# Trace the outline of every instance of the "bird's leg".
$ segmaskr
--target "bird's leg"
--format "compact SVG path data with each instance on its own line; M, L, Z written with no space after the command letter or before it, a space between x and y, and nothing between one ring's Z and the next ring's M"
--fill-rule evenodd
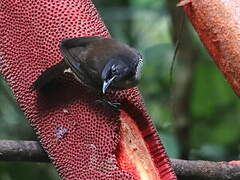
M97 104L98 104L110 107L114 110L117 111L119 111L119 108L121 104L117 102L111 102L105 99L99 99L94 102Z

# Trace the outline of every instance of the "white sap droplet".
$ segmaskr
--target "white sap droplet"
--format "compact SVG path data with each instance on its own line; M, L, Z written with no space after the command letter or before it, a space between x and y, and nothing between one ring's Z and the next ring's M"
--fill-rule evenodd
M72 68L67 68L69 69L65 69L64 72L65 73L73 73L71 69Z
M68 110L64 108L63 111L65 113L69 113L69 111Z

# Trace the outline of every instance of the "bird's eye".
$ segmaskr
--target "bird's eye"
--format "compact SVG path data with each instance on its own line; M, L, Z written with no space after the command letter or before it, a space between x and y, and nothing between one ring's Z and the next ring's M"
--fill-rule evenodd
M115 74L116 76L118 72L117 67L116 65L112 65L111 68L107 73L106 79L110 80L108 79L111 79Z
M115 65L114 64L111 68L112 73L115 74L117 71L117 66Z

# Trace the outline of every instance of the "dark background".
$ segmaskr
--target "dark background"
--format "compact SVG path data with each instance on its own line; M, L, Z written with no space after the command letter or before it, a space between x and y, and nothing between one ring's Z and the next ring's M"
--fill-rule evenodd
M114 38L124 41L140 50L144 56L145 61L143 76L139 87L142 94L148 110L151 116L169 155L171 158L194 159L199 159L219 161L226 161L240 158L240 133L239 129L240 125L240 102L202 45L192 27L182 13L182 9L176 7L176 1L172 0L116 0L112 1L108 0L94 0L101 16L112 36ZM36 140L36 136L27 122L23 114L16 103L14 98L6 83L1 78L0 83L0 139L20 140ZM48 163L0 162L0 180L39 179L51 180L59 179L52 165ZM177 61L173 73L173 83L170 83L170 70L176 42L181 39L179 48Z

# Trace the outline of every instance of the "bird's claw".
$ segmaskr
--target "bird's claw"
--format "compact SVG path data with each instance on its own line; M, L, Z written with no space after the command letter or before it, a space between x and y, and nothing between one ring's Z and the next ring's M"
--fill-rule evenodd
M119 106L120 108L121 103L115 102L111 102L107 100L103 99L99 99L94 102L97 104L101 104L102 105L111 107L113 110L118 111L119 111Z

